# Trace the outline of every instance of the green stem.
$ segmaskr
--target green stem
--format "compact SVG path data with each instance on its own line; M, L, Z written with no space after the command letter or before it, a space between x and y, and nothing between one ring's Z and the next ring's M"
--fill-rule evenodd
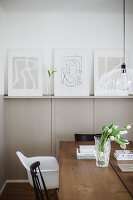
M98 149L100 149L98 150L104 152L104 146L107 140L109 135L111 134L109 132L105 138L102 136L100 140L99 147Z

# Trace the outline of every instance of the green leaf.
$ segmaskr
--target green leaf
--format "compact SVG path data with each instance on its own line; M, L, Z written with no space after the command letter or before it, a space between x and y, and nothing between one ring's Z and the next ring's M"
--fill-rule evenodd
M120 137L119 140L126 144L128 143L128 141L122 137Z
M126 126L125 126L120 129L118 130L121 131L126 130Z
M108 127L104 125L102 128L102 132L103 134L107 132L109 128Z
M50 71L48 69L48 75L50 79Z
M115 129L114 128L111 134L113 136L117 136L120 131Z
M55 70L54 69L51 73L51 75L57 71Z
M114 127L114 122L111 122L113 123L109 126L109 130L110 129Z
M106 126L104 125L102 128L102 134L104 131Z
M118 139L116 138L114 138L114 141L118 143L119 145L120 143L120 147L124 149L125 149L125 143L124 143Z

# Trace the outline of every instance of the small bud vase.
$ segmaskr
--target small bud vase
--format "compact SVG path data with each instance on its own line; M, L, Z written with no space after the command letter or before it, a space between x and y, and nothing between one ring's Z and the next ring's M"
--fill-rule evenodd
M111 144L110 139L107 140L101 148L100 143L100 137L94 137L95 139L95 150L96 162L96 166L99 167L107 167L109 163L110 154L111 148Z
M48 82L48 95L51 95L51 81L49 77Z

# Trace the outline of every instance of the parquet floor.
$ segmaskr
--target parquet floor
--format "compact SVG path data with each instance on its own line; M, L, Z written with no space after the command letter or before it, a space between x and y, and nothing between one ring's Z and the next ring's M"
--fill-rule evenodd
M5 188L1 196L0 195L0 200L35 200L35 196L33 187L28 183L8 183ZM54 196L52 196L51 200L58 200L57 195L55 192L55 190L49 190L49 194L51 194L55 193Z

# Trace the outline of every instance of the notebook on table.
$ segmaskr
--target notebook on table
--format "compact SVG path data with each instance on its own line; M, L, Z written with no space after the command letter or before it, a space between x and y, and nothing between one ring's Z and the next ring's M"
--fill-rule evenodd
M117 160L133 160L133 150L115 150L114 156L116 159Z
M118 166L122 172L133 172L133 164L118 164Z

